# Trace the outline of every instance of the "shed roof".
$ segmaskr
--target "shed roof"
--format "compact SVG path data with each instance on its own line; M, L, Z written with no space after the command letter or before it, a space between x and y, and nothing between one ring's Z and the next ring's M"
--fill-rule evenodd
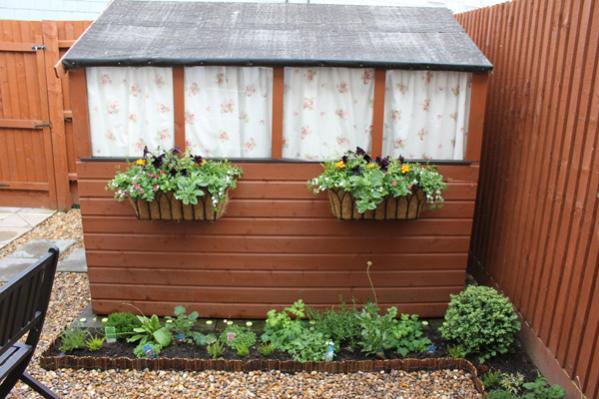
M62 60L65 68L110 65L144 66L189 65L296 65L373 66L403 68L472 71L489 71L493 66L471 40L448 9L421 7L392 7L318 4L227 3L157 1L115 0L101 15L68 52Z

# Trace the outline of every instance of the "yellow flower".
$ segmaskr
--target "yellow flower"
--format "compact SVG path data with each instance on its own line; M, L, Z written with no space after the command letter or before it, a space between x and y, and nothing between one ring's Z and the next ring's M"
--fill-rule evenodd
M205 165L207 161L204 159L202 159L201 164L201 166Z
M341 169L345 168L345 162L344 164L343 160L341 160L335 163L336 168Z
M367 168L369 169L373 169L377 167L377 164L372 162L370 162L369 164L368 162Z
M410 165L406 164L405 164L401 166L401 172L404 174L408 173L410 170Z
M137 165L144 166L146 163L147 162L143 159L138 159L136 162Z

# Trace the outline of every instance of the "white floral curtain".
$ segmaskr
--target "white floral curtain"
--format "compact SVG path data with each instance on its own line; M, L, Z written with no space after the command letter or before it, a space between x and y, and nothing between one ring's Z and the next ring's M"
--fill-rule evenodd
M140 67L91 67L86 69L89 116L93 156L106 157L128 157L141 155L145 146L152 150L159 148L168 149L174 147L174 133L172 68Z
M374 91L374 70L366 68L331 68L325 67L305 68L285 67L284 120L284 132L283 157L291 159L316 160L328 160L336 158L349 149L354 149L358 146L370 151L371 141L372 110Z
M470 102L470 92L471 74L462 72L393 70L387 70L386 77L385 112L384 121L383 154L395 157L401 155L409 159L434 159L463 160L467 138L467 127Z
M208 157L237 158L269 158L271 154L272 81L273 77L272 68L256 67L186 67L185 72L185 107L186 145L193 153Z

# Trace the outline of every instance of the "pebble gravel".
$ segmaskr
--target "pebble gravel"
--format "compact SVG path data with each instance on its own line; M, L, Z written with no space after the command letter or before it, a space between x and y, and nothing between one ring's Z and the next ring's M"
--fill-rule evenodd
M64 369L52 371L42 370L38 364L38 357L68 323L72 322L89 303L89 295L87 275L79 273L58 273L41 341L28 371L63 398L129 398L226 399L263 398L267 399L290 398L327 398L336 399L365 398L406 399L411 398L452 399L482 398L475 388L468 373L457 370L450 370L411 372L332 374L315 372L288 374L277 371L237 373L217 371L193 372L118 370L94 371ZM45 228L44 233L32 231L30 238L46 238L50 239L67 238L76 239L81 242L81 223L77 220L78 210L67 213L59 213L39 227ZM8 398L39 398L26 385L18 384Z

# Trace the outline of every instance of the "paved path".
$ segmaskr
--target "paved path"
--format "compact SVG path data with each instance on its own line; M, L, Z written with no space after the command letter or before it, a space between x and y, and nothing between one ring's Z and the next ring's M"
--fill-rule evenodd
M42 256L47 253L48 249L53 246L57 246L61 253L67 250L70 246L74 244L76 240L57 240L35 239L29 241L15 251L4 258L0 259L0 281L7 281L13 278L19 273L31 265Z
M0 249L22 235L28 232L52 215L56 211L47 209L29 208L0 207Z

